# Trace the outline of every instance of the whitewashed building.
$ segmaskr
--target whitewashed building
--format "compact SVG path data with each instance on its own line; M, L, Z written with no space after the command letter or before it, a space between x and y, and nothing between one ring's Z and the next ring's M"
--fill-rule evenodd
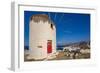
M63 52L64 50L75 51L81 49L78 47L67 46L69 47L64 47Z
M29 52L30 54L28 58L31 59L35 59L36 60L40 59L44 59L48 57L48 55L50 55L56 52L56 28L53 22L49 19L48 15L42 14L35 14L37 15L33 15L30 20L29 29Z
M80 49L80 53L85 54L90 53L90 49L86 48L88 49Z

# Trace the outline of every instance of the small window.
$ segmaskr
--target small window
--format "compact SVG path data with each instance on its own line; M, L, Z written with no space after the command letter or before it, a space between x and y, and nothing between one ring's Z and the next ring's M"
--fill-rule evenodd
M53 29L53 24L51 24L51 29Z
M42 46L37 46L38 48L42 48Z

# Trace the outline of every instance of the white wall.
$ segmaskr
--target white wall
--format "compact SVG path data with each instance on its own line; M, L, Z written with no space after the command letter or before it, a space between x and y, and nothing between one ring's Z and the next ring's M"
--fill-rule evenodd
M92 67L87 66L79 67L69 67L65 68L61 66L60 68L54 68L56 69L48 68L43 70L39 70L29 71L31 73L35 72L40 73L53 73L51 72L56 73L81 73L79 72L84 73L100 73L99 70L100 72L99 68L100 70L100 45L99 47L100 41L100 2L99 2L100 0L43 0L45 1L41 0L33 0L34 2L32 3L36 4L40 4L44 5L42 4L47 5L45 4L49 5L47 4L52 5L52 4L55 5L61 5L59 4L66 5L69 1L71 5L79 4L79 5L83 4L81 5L96 5L96 8L98 8L97 13L98 13L97 16L98 24L96 24L97 28L95 29L97 30L95 40L96 40L94 45L98 47L99 48L95 50L99 51L97 53L98 60L99 64L98 62L99 67L91 66ZM1 0L0 3L0 10L1 8L0 13L0 73L14 73L8 69L10 66L10 60L11 56L10 58L11 48L10 44L11 42L11 33L10 29L11 31L11 25L10 23L11 19L10 21L11 16L10 12L11 6L10 8L11 4L11 0ZM24 72L26 71L22 72L23 73L28 73L28 71Z
M55 45L56 47L56 42L55 41L56 37L55 34L57 33L54 33L56 29L52 30L51 31L50 25L52 25L48 22L45 22L41 21L37 23L38 22L31 21L30 24L30 38L29 42L30 40L29 44L30 42L29 46L30 50L30 54L31 58L36 59L42 59L46 58L48 54L47 51L47 42L48 40L52 40L52 53L54 53L56 49ZM37 47L39 46L42 46L42 48Z

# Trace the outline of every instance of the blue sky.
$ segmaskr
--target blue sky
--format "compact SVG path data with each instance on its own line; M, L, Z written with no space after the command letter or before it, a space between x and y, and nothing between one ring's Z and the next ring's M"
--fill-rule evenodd
M29 44L29 25L30 17L35 14L45 14L49 15L50 19L55 23L56 29L56 36L57 44L63 44L75 42L84 41L89 41L90 39L90 14L73 13L66 13L50 12L44 12L28 11L24 11L24 42L25 46L28 46Z

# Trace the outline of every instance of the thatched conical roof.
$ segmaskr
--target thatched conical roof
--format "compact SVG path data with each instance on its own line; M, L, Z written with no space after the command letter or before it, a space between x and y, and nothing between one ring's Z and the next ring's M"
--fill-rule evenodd
M46 22L51 22L51 20L50 20L48 15L44 14L34 14L36 15L32 15L31 20L31 21L38 22L42 21L44 22L48 21Z

